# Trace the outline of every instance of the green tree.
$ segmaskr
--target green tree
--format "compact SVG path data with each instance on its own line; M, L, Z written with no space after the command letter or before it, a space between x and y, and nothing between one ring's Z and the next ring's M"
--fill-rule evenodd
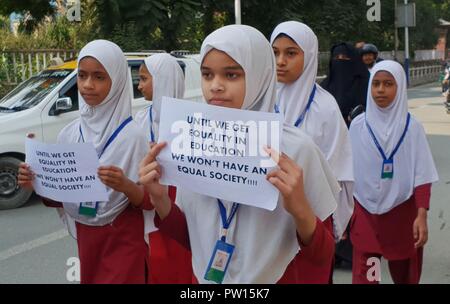
M14 12L24 15L30 14L32 18L25 20L22 27L30 33L46 16L52 15L55 11L55 7L51 5L50 1L46 0L19 0L21 1L13 0L0 0L0 14L4 15L8 15Z

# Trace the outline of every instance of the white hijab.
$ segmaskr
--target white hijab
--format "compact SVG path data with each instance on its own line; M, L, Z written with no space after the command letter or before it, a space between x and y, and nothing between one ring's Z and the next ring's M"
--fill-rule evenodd
M313 139L327 158L335 176L343 188L339 195L338 202L338 208L334 216L334 229L336 240L342 236L353 213L354 202L352 193L354 177L351 144L347 128L336 101L334 97L316 83L316 79L318 64L318 40L314 32L305 24L295 21L290 21L279 24L270 36L272 45L280 34L284 34L290 37L304 51L304 70L301 76L294 82L290 84L278 83L278 105L281 112L285 115L286 123L294 126L298 118L304 111L308 103L314 85L316 85L316 90L313 102L300 128Z
M103 102L97 106L89 106L79 93L80 117L68 125L58 134L58 143L71 143L82 142L79 130L81 126L85 142L92 142L100 155L107 141L114 132L131 114L132 88L128 65L122 50L114 43L104 40L96 40L87 44L79 54L78 65L84 57L93 57L101 63L112 80L111 90ZM122 169L125 175L133 181L138 181L138 168L139 160L143 158L148 148L146 144L145 135L133 120L124 128L110 145L100 158L100 165L113 165ZM93 226L103 226L113 221L128 205L128 198L123 194L108 188L109 202L100 202L96 217L92 218L80 215L78 211L79 205L75 204L64 204L64 209L74 221Z
M394 158L394 174L393 179L381 179L383 159L369 133L366 122L369 124L388 158L404 133L408 112L408 104L406 80L405 73L401 65L394 61L386 60L376 64L370 77L366 114L362 114L353 121L350 128L350 133L354 154L355 180L355 197L363 207L373 214L384 214L409 199L416 187L424 184L436 182L438 177L432 156L423 127L415 118L411 117L410 124L404 140ZM370 90L374 77L380 71L386 71L393 75L397 84L397 92L394 102L388 107L383 109L377 106Z
M142 129L147 135L147 141L151 141L151 129L155 140L157 143L158 137L161 102L163 96L171 97L180 99L183 98L185 89L185 78L182 69L176 59L172 55L161 53L163 54L157 54L147 57L144 61L149 72L152 76L153 94L153 98L152 105L138 112L135 116L135 121L140 125ZM145 225L145 234L158 230L154 224L154 210L150 211L144 211ZM152 124L150 127L150 110L152 111L151 115L152 119Z
M235 250L223 283L276 283L283 275L288 265L300 250L297 239L295 223L291 215L286 212L281 197L276 208L273 212L253 207L241 205L228 231L227 242L236 245ZM202 61L209 51L217 49L226 53L242 66L246 75L246 95L241 109L270 112L275 104L276 90L276 74L275 59L270 45L263 35L252 27L241 25L230 25L217 30L208 36L203 43L201 51ZM311 140L301 131L286 125L283 132L282 150L303 168L305 189L309 201L317 216L322 220L330 216L336 208L335 194L339 191L339 187L323 156ZM200 195L186 189L178 189L177 202L186 215L191 245L194 272L200 283L212 283L203 279L216 242L219 238L222 225L218 205L216 198ZM232 202L224 202L229 214Z
M164 96L183 99L185 88L185 79L182 68L174 57L168 54L161 53L163 54L155 54L146 58L144 61L147 68L153 79L153 98L152 103L153 121L156 127L158 127L160 119L160 113L162 98ZM147 133L149 129L148 108L137 113L135 118L138 123L142 125ZM158 132L155 132L155 136L157 136Z

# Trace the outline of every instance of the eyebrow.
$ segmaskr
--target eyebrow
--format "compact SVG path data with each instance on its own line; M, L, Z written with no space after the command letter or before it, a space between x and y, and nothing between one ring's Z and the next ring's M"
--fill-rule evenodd
M298 51L302 50L298 47L292 47L294 46L290 47L289 47L284 50L294 50ZM271 47L275 50L278 50L279 48L275 46L273 46Z
M90 73L97 74L108 74L107 72L100 70L95 70ZM82 72L83 73L88 73L90 72L82 69L78 69L78 73Z
M223 70L243 70L243 68L241 66L237 65L236 66L232 66L224 67ZM210 70L212 69L206 66L201 66L201 70Z

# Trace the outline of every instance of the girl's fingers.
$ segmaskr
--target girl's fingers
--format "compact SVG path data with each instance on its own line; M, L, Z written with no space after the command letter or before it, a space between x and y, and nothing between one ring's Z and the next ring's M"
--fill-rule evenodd
M122 175L121 171L102 170L99 170L98 173L99 177L104 177L117 178L121 178L122 176Z
M163 143L159 143L153 146L150 151L144 158L141 162L141 166L144 166L155 161L160 152L164 149L167 144L166 142L161 142Z
M280 166L280 156L279 152L267 146L265 146L263 147L266 153L268 153L268 154L277 165Z
M268 173L266 177L269 179L273 177L275 177L279 178L282 182L286 184L290 184L290 179L289 175L285 172L277 169L278 170L274 170Z
M279 168L289 174L293 172L298 166L295 162L290 159L286 154L282 153L280 153L272 148L268 147L264 147L264 149L274 161L278 164Z
M413 228L413 234L414 240L418 240L419 238L419 230L418 226L414 225Z
M276 177L271 177L267 180L272 184L279 190L282 195L289 193L290 189L280 178Z
M159 180L160 176L160 174L155 170L147 174L142 176L139 181L140 181L140 183L144 185L154 183L154 182Z
M139 171L139 176L143 176L148 174L150 172L154 170L159 172L157 173L161 173L161 169L159 163L155 161L150 164L146 166L141 168Z
M101 166L97 169L100 171L107 171L118 172L122 171L121 168L114 166Z
M27 175L33 175L33 174L32 170L28 167L19 167L18 173L20 174Z

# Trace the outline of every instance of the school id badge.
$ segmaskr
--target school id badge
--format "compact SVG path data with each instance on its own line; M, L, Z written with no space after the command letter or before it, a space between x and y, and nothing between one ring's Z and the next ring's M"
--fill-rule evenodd
M82 215L89 217L96 217L97 213L97 209L98 205L96 202L84 202L86 203L81 203L79 207L79 214Z
M236 247L223 241L219 240L217 242L207 269L204 279L206 280L215 282L219 284L222 284L225 275L229 265L233 253L235 248Z
M388 159L390 160L385 160L383 163L381 179L391 179L393 178L394 170L394 166L393 159Z

